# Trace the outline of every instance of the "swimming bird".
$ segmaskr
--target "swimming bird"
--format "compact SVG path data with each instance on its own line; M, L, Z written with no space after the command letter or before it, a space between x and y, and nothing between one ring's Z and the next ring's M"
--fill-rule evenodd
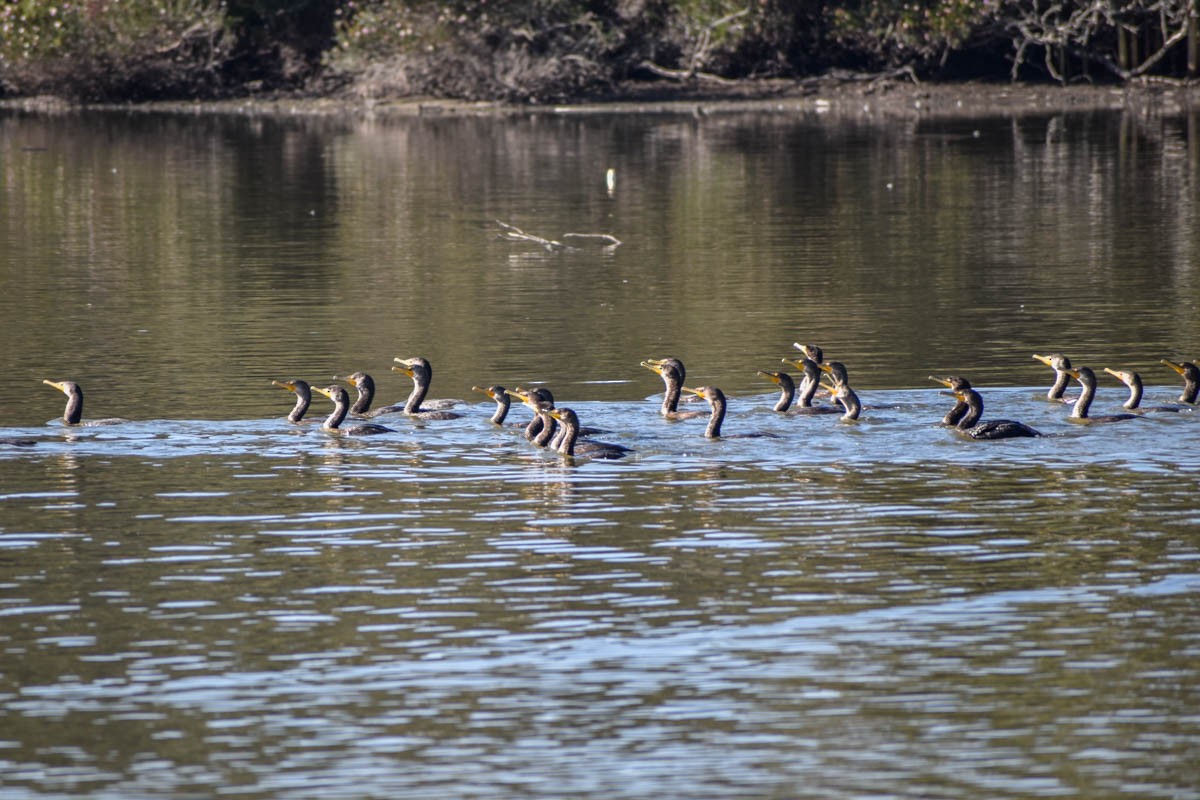
M88 420L82 419L84 395L80 385L71 381L55 381L44 379L41 383L54 387L67 395L67 401L62 419L64 424L83 427L100 426L126 423L130 421L122 418L107 418Z
M1046 396L1049 401L1071 402L1064 397L1064 392L1070 381L1070 375L1071 363L1068 357L1060 353L1055 353L1045 356L1033 353L1033 358L1052 368L1055 372L1055 379Z
M676 358L669 358L662 359L650 359L640 362L642 366L659 374L664 383L664 391L660 414L665 417L672 420L679 420L695 418L706 416L706 412L699 410L690 410L682 411L678 410L682 387L685 379L686 373L683 362Z
M1197 395L1200 391L1200 366L1193 362L1178 362L1162 359L1161 363L1169 367L1184 378L1185 384L1183 392L1179 398L1179 402L1193 405L1197 404Z
M757 432L735 434L730 436L722 437L721 430L727 411L727 400L722 390L713 386L703 386L692 388L684 386L681 391L693 394L706 400L709 404L711 409L710 418L704 435L709 439L724 438L746 438L773 437L773 434Z
M549 408L547 413L561 424L563 433L556 451L565 456L583 456L593 458L615 459L624 457L627 453L631 452L629 448L622 445L578 438L580 427L577 415L571 408Z
M339 427L348 414L350 405L348 393L340 384L334 384L324 388L312 387L313 390L331 399L334 404L334 410L325 420L321 426L324 431L346 435L364 435L393 432L393 429L374 423L366 423L345 428Z
M960 398L957 393L960 389L965 390L971 388L969 381L959 376L950 376L943 378L930 375L929 379L947 386L951 389L951 393L956 399L956 403L952 409L946 413L940 424L950 427L955 427L969 411L969 407L965 399Z
M1096 379L1093 371L1088 367L1084 366L1076 369L1069 369L1068 373L1080 383L1083 389L1069 416L1070 421L1084 423L1107 423L1140 418L1137 414L1122 414L1104 415L1093 417L1089 417L1089 408L1093 401L1096 391Z
M832 362L819 364L819 368L830 376L833 382L832 393L834 398L843 406L844 412L840 419L844 421L858 420L862 410L862 406L858 397L849 384L846 368L841 362Z
M404 413L412 417L428 420L448 420L461 418L461 414L432 408L421 408L430 387L433 371L428 360L420 356L406 359L397 357L393 360L402 366L392 366L393 371L402 372L412 378L414 386L403 408Z
M549 446L558 429L558 422L547 412L554 407L554 401L552 393L544 387L538 387L534 389L525 389L520 386L512 390L505 390L506 394L519 400L533 411L535 418L525 427L524 434L534 445L543 448Z
M810 415L817 414L842 413L841 409L836 405L813 405L813 399L817 391L821 386L820 380L822 373L818 363L808 357L803 357L799 359L781 359L781 361L799 368L802 372L803 376L796 399L796 405L789 413Z
M272 380L273 385L292 391L296 396L296 403L287 417L288 421L297 424L304 422L304 417L311 404L311 390L309 385L306 381L300 380L279 381Z
M346 376L334 376L335 380L346 381L355 387L357 394L355 401L348 411L351 416L362 418L372 418L383 414L403 412L405 407L403 403L392 404L372 409L370 407L376 392L375 382L372 376L362 371L357 371Z
M1005 419L998 419L985 422L980 422L984 407L982 396L972 388L967 380L958 376L950 376L943 378L929 376L934 380L950 388L956 399L965 409L954 424L955 431L975 440L997 440L1024 437L1042 437L1040 432L1021 422ZM960 412L958 404L944 419L949 419Z
M780 387L780 397L773 407L774 411L781 413L788 413L795 395L796 388L794 381L788 373L776 371L764 371L760 370L755 373L765 377Z
M473 386L472 390L484 394L496 402L496 408L490 420L493 423L497 425L503 425L510 409L511 403L510 395L503 386L495 385L485 387Z
M1147 412L1178 412L1184 409L1180 406L1161 406L1141 407L1140 405L1143 395L1143 385L1140 375L1134 370L1113 370L1109 368L1104 368L1105 372L1115 377L1130 389L1130 396L1122 406L1130 411Z

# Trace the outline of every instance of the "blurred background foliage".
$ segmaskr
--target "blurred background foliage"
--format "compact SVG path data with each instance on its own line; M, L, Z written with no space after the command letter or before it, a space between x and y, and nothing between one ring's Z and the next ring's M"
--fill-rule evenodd
M1179 78L1196 76L1198 0L1083 0L853 0L836 4L817 0L267 0L0 0L0 96L57 95L85 101L210 98L269 92L345 93L376 98L417 95L526 102L552 102L610 95L630 81L651 80L700 85L759 78L800 78L824 74L905 75L913 79L1003 78L1015 80L1126 81L1145 76Z

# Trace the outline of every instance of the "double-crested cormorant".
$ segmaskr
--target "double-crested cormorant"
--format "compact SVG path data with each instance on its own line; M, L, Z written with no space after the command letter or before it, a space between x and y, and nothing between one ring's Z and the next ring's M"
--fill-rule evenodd
M995 440L1024 437L1040 437L1042 433L1019 421L1000 419L979 423L984 407L981 395L971 387L966 379L956 376L941 378L930 376L934 380L950 388L957 401L955 408L943 419L944 423L957 416L957 421L953 423L956 431L970 438L978 440Z
M829 374L833 382L832 394L834 398L843 406L844 412L841 419L847 421L857 420L861 413L862 408L860 400L849 384L847 372L842 362L819 363L820 370Z
M1033 358L1052 368L1055 372L1055 381L1046 394L1047 400L1061 402L1071 402L1064 397L1064 392L1069 383L1071 377L1070 373L1071 365L1069 358L1061 353L1055 353L1045 356L1033 353Z
M712 386L701 386L696 388L682 387L682 391L693 394L706 400L711 408L710 418L704 434L707 438L756 438L773 435L757 432L736 434L725 437L721 436L721 429L727 410L727 403L725 395L719 388Z
M803 344L799 342L794 342L793 347L803 352L805 357L811 360L818 365L824 363L823 350L818 346L811 344Z
M374 423L366 423L345 428L339 427L349 412L349 397L344 387L338 384L333 384L326 388L312 387L313 390L331 399L334 404L334 410L322 424L322 430L347 435L363 435L393 432L393 429Z
M1109 368L1104 368L1105 372L1115 377L1130 389L1130 396L1122 406L1130 411L1147 412L1178 412L1183 409L1178 406L1159 406L1141 407L1140 405L1143 395L1143 385L1140 375L1134 370L1113 370Z
M796 406L788 413L809 415L816 414L843 413L836 405L813 405L813 398L820 387L821 369L817 362L808 357L803 357L799 359L780 359L785 363L793 365L802 371L803 376L796 399ZM820 348L813 348L819 353Z
M82 419L83 409L83 390L77 383L70 381L53 381L45 379L41 382L63 392L68 397L63 417L64 424L75 426L99 426L126 423L130 421L122 418L106 418L91 420Z
M763 376L779 386L781 394L779 399L773 407L774 411L787 414L795 395L795 384L791 376L783 372L758 370L756 374Z
M484 394L496 402L496 409L490 421L498 425L503 425L510 409L511 403L510 395L503 386L495 385L485 387L473 386L472 390Z
M372 418L383 414L403 412L405 407L403 403L398 403L372 409L370 407L375 395L376 388L372 376L362 371L357 371L347 376L334 376L334 380L343 380L354 386L358 395L349 410L349 415L360 418Z
M558 422L547 412L555 406L553 396L549 389L542 387L531 389L525 389L520 386L512 390L505 390L507 395L518 399L533 411L534 417L529 424L525 427L524 434L533 444L539 447L545 447L549 446L558 428Z
M576 414L571 408L549 408L546 413L562 424L562 432L559 443L555 449L564 456L584 456L594 458L615 459L624 457L631 449L621 445L591 440L579 439L580 424Z
M685 380L686 372L682 362L678 359L669 357L664 359L650 359L640 362L642 366L659 374L664 383L664 391L662 404L660 410L661 415L669 419L679 420L706 416L706 412L698 410L679 411L677 407L681 396L681 388Z
M518 387L514 390L506 390L507 394L520 400L534 412L535 416L525 428L524 434L535 446L559 449L566 432L549 412L556 407L553 393L546 386L528 390ZM578 427L575 435L585 437L600 433L605 433L604 429L589 427Z
M1162 359L1161 363L1169 367L1184 378L1185 384L1184 390L1179 398L1179 402L1193 405L1197 404L1197 396L1200 391L1200 366L1193 362L1178 362Z
M432 367L424 357L415 357L406 359L397 357L393 359L402 366L392 367L393 371L402 372L412 378L414 386L403 408L404 414L426 420L447 420L461 418L460 414L434 408L432 404L446 401L431 401L431 408L421 408L430 386L432 378Z
M953 395L956 399L956 404L942 419L941 424L950 427L955 427L963 418L969 410L967 402L959 396L958 392L967 390L971 388L969 381L959 376L950 376L943 378L930 375L929 379L935 382L940 383L950 388Z
M297 424L304 422L304 416L311 405L311 390L309 385L306 381L300 380L279 381L272 380L273 385L292 391L297 396L295 405L287 417L288 421Z
M1069 417L1070 421L1090 423L1106 423L1140 418L1134 414L1118 414L1090 417L1088 412L1095 395L1097 383L1094 372L1087 366L1068 370L1069 374L1079 382L1084 389L1075 404Z

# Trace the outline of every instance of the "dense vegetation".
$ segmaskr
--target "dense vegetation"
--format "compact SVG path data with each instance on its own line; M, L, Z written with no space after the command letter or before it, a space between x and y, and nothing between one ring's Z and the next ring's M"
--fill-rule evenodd
M904 73L915 79L976 78L1071 81L1196 76L1200 0L855 0L838 3L817 0L252 0L0 0L0 96L53 94L85 101L204 98L279 91L383 97L415 95L539 102L606 96L632 81L654 80L684 85L719 85L723 81L772 77L797 78L836 71L863 74Z

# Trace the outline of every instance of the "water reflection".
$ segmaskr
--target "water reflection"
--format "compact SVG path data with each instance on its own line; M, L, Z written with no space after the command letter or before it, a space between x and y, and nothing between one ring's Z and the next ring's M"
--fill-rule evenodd
M1088 361L1119 355L1149 373L1162 355L1200 350L1194 337L1196 224L1194 136L1185 120L1124 115L1073 115L924 123L889 128L762 113L695 120L670 117L454 118L360 122L171 117L4 117L6 265L11 374L26 374L18 353L39 353L42 368L83 381L98 407L139 418L232 417L261 412L254 381L283 374L312 377L388 363L397 352L421 352L434 361L444 393L461 395L481 380L515 383L539 378L595 399L631 399L638 361L654 352L674 352L692 364L697 377L737 392L753 388L753 368L773 362L792 338L821 341L838 358L858 366L865 386L914 386L936 365L973 372L974 380L1026 384L1034 373L1027 353L1060 348ZM497 218L552 237L571 231L615 233L625 244L611 252L552 253L495 239ZM19 384L0 387L13 424L41 422ZM85 356L43 344L58 341L86 343ZM610 196L603 177L611 166L622 178ZM230 381L220 400L212 395L213 380ZM108 146L95 148L97 124ZM117 388L139 385L136 397Z
M1151 402L1173 401L1180 387L1159 358L1196 356L1196 117L1073 114L884 125L757 113L702 117L594 115L351 121L128 115L0 116L0 327L4 332L0 425L37 445L0 448L0 783L13 797L239 793L251 798L351 790L355 796L643 797L660 793L700 795L1194 797L1196 574L1197 415L1085 429L1043 398L1050 374L1030 354L1064 349L1077 364L1139 368ZM635 451L621 463L567 462L488 422L493 404L471 401L454 424L387 418L395 433L359 441L289 424L274 379L374 371L385 401L406 396L409 382L386 371L394 356L423 354L436 365L435 395L468 397L471 384L550 384L561 402ZM777 416L757 369L774 369L795 340L818 342L847 365L868 409L860 423ZM637 364L668 352L688 361L690 383L719 384L730 397L729 432L766 428L778 439L705 441L702 421L669 423L657 415L660 380ZM1052 436L1027 442L971 443L936 425L949 403L925 378L930 372L967 374L996 414L1023 420ZM135 419L112 429L63 429L37 381L51 373L82 382L91 414ZM621 247L557 253L496 239L496 219L539 233L614 232ZM1102 384L1097 407L1116 408L1126 391Z

